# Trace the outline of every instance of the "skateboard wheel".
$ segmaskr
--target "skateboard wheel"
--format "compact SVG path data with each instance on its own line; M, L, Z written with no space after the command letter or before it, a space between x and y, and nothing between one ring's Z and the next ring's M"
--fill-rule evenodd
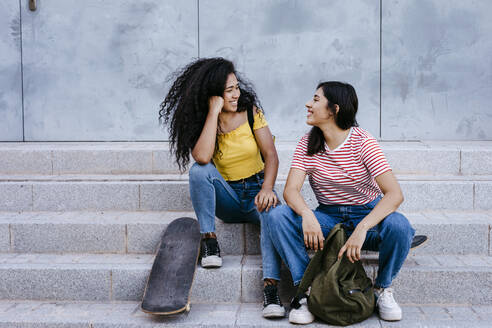
M191 308L191 304L187 304L185 310L186 312L190 312Z

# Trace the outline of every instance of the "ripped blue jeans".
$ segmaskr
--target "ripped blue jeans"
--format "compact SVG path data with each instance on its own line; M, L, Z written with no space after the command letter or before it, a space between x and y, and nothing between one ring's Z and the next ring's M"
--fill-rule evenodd
M259 225L261 221L262 214L259 213L254 203L254 198L261 189L263 179L258 176L254 181L236 182L231 183L226 181L220 174L214 165L210 163L202 165L196 163L190 168L189 177L189 184L191 200L200 225L200 233L215 232L215 216L227 223L251 223Z

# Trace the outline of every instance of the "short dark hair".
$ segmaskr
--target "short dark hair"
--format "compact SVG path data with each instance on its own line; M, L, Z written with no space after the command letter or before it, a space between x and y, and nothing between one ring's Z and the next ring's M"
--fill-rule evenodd
M341 129L345 130L358 125L356 118L358 107L358 100L356 92L351 84L335 81L319 82L317 89L321 88L328 101L327 109L334 113L336 125ZM325 151L324 146L325 142L323 134L320 128L314 127L310 130L307 152L309 156ZM339 105L339 111L336 113L335 105Z

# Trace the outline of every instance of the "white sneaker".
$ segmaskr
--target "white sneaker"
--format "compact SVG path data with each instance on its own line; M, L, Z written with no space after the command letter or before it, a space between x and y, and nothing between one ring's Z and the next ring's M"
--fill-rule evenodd
M376 306L379 312L379 315L382 320L389 321L398 321L402 319L402 311L400 307L396 302L393 296L393 288L384 288L379 290L380 291L375 290L375 294L377 299Z
M289 314L289 321L290 323L301 324L307 324L312 323L315 319L314 315L309 311L307 303L307 298L305 297L299 301L300 306L301 305L298 309L292 308Z
M201 259L201 266L204 268L217 268L222 266L222 258L219 256L215 255L211 255Z

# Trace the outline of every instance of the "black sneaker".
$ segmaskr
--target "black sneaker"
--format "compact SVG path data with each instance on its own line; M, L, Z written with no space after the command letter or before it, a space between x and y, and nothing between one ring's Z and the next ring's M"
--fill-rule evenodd
M411 243L411 247L409 248L413 249L421 246L427 242L428 241L428 237L425 235L415 235Z
M274 285L267 285L264 289L263 293L264 299L263 317L268 318L280 318L285 316L285 309L282 304L278 295L277 287Z
M222 266L222 260L220 256L220 249L217 240L214 238L204 238L201 243L201 266L204 268L216 268Z

